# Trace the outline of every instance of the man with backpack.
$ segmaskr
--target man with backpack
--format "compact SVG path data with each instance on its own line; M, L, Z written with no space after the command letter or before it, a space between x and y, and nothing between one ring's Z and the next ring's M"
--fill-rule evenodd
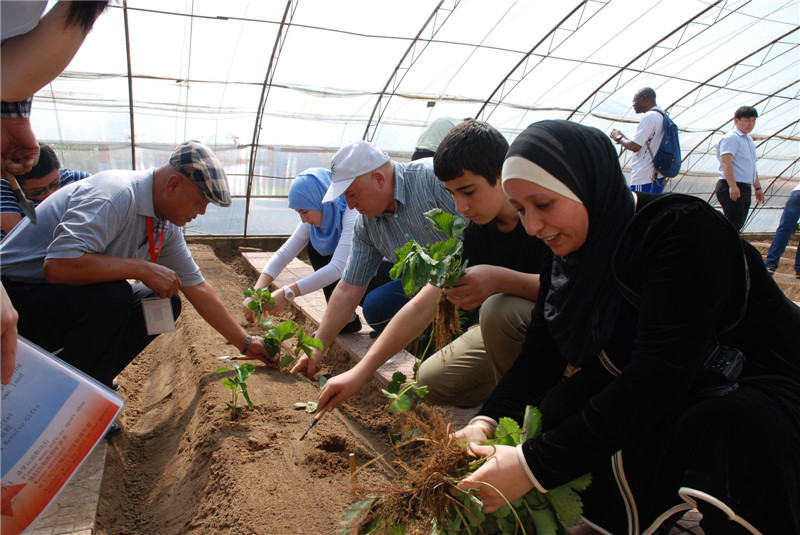
M680 166L679 145L673 142L673 149L678 151L676 159L673 153L670 158L673 168L677 165L677 169L670 171L663 169L660 173L654 165L654 159L665 155L659 154L665 135L665 120L672 124L663 110L656 103L656 93L651 87L645 87L636 92L633 99L633 109L638 114L644 114L637 128L636 134L632 140L627 138L622 132L616 129L612 129L610 135L615 142L633 153L630 177L630 190L651 193L662 193L667 177L676 176ZM673 133L677 138L677 128Z

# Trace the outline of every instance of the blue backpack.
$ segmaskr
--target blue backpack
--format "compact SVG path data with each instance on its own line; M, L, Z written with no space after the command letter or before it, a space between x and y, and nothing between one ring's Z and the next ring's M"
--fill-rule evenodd
M652 158L654 167L658 174L666 178L671 178L676 176L680 172L681 160L681 156L678 129L674 122L664 113L659 110L653 110L663 114L663 137L660 145L654 156L648 142L648 150Z

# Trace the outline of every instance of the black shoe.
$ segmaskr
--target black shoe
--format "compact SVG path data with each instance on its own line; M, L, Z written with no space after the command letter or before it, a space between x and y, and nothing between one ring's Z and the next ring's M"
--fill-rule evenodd
M115 380L113 380L111 386L112 390L117 391L118 391L120 387L119 383Z
M361 321L358 315L354 314L350 322L344 326L340 332L340 334L352 333L359 332L362 327Z
M776 270L772 268L768 267L767 266L767 270L770 275L774 275Z
M373 339L377 338L380 336L381 332L376 330L372 330L369 334L369 337Z
M104 439L109 439L122 433L122 431L123 431L121 427L118 423L114 422L109 428L105 435Z

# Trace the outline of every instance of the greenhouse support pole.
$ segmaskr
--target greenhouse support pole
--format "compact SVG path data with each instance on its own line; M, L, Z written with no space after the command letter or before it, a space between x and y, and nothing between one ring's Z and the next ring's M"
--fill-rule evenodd
M263 85L256 118L249 162L248 177L243 235L246 238L248 234L248 224L250 207L251 193L254 175L255 163L261 128L262 128L263 115L277 59L278 50L279 50L286 30L287 18L292 4L292 0L288 0L273 48Z
M123 8L125 35L126 44L127 74L129 97L129 116L131 136L131 148L132 170L136 170L136 157L135 140L134 117L132 79L130 44L130 40L128 20L127 0L123 0Z

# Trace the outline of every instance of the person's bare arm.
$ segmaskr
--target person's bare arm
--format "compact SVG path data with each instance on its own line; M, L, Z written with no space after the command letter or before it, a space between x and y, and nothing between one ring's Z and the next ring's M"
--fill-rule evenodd
M0 214L0 226L7 235L22 219L21 214L10 212Z
M140 259L122 258L99 254L85 254L76 258L65 258L45 259L43 267L44 275L48 282L62 284L81 285L118 280L131 279L140 280L160 297L170 297L180 290L180 280L177 274L169 268Z
M2 376L2 384L8 384L12 378L16 362L17 344L17 328L18 314L14 308L4 288L0 283L0 357L0 369Z
M328 380L318 396L318 404L332 409L359 392L363 386L376 370L420 335L432 320L437 289L434 285L428 284L397 312L377 339L370 347L363 359L350 370Z
M729 187L729 194L732 201L736 201L740 198L741 194L735 179L733 167L733 161L734 157L733 154L726 153L720 156L720 160L723 171L723 174Z
M206 322L230 342L239 350L243 349L248 334L230 314L211 285L207 281L193 286L184 286L181 290L189 301ZM261 337L252 337L251 342L247 350L246 355L253 358L258 358L271 367L275 367L275 359L267 353L263 345Z
M82 44L88 32L79 24L66 24L70 2L62 0L43 16L37 26L29 32L8 39L0 49L0 95L3 101L12 102L27 99L58 76L68 65Z

